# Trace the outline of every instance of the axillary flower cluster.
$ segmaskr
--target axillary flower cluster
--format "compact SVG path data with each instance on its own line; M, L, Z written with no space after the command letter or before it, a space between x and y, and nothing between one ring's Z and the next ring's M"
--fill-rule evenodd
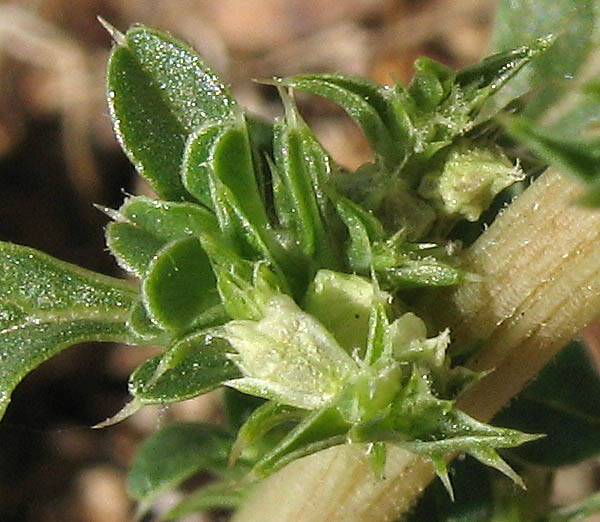
M445 459L454 452L465 452L522 483L496 452L538 437L478 422L455 407L455 399L480 376L452 362L451 331L433 332L414 312L414 303L444 287L479 278L460 267L460 244L452 241L451 230L461 220L476 221L500 191L523 178L522 170L492 141L498 125L484 110L487 100L524 65L552 45L549 37L456 72L426 58L417 59L412 84L383 86L362 78L334 74L304 75L274 80L284 104L284 115L271 124L245 112L202 58L185 44L159 31L136 25L124 35L110 27L116 43L108 65L108 101L116 135L136 169L156 191L157 198L130 196L118 210L105 209L113 221L106 228L107 245L121 267L141 281L131 284L84 271L24 247L2 244L2 321L0 385L7 396L26 373L65 346L87 339L165 346L164 353L148 360L132 374L129 385L133 400L114 420L118 420L144 405L185 400L223 386L263 399L231 441L230 472L224 480L256 479L268 475L294 459L342 443L365 443L375 475L382 476L389 443L429 457L438 475L452 495ZM297 111L292 92L299 90L325 97L340 105L363 130L373 149L374 161L351 173L334 163ZM53 294L43 303L36 298L34 288L43 284Z

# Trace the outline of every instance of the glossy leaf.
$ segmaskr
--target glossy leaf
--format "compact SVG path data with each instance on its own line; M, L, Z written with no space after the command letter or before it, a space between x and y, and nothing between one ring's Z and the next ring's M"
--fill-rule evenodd
M359 126L364 132L374 151L388 163L400 163L406 153L405 139L409 134L409 121L399 117L386 98L382 87L368 80L345 75L323 74L319 75L300 75L283 79L280 83L289 87L321 96L331 100L340 105Z
M455 75L448 67L427 57L419 57L413 64L415 74L408 88L408 93L418 108L424 111L433 111L442 101L450 91Z
M145 506L162 491L172 488L199 471L206 470L220 474L227 469L227 458L232 441L229 435L216 426L193 423L178 423L166 427L149 437L139 448L128 476L128 485L131 495Z
M271 182L268 161L273 155L273 124L269 121L265 120L248 112L245 117L249 139L252 151L256 180L263 200L268 201L267 195Z
M291 227L296 242L305 258L308 266L315 264L323 268L335 268L337 262L327 227L327 219L332 210L325 190L331 170L331 161L302 119L291 99L283 95L286 108L286 117L275 124L274 131L274 158L278 184L274 186L275 198L283 203L276 207L279 221Z
M265 227L268 221L266 215L263 202L260 196L254 172L249 139L245 125L238 125L226 130L217 140L212 151L211 166L216 177L228 188L235 199L235 203L241 210L250 223L257 228Z
M416 244L406 243L399 237L393 237L386 241L377 241L372 244L372 239L384 236L382 226L377 219L358 205L346 199L339 199L337 207L338 212L349 232L349 240L346 252L349 266L356 272L366 276L370 275L372 268L381 277L380 281L384 288L393 290L433 286L453 286L473 277L464 271L450 264L450 257L433 244Z
M438 260L434 257L412 258L408 257L396 266L383 268L378 266L376 271L382 275L382 285L396 289L403 289L425 287L438 287L453 286L470 279L469 274L464 271Z
M270 257L266 233L268 221L255 176L251 149L245 125L239 122L234 125L226 126L217 133L206 135L202 129L191 136L186 146L185 159L183 166L184 177L188 184L192 183L199 187L197 190L208 191L222 233L239 251L248 256L259 255L264 258Z
M207 235L218 236L220 233L215 215L207 209L196 204L159 201L142 196L128 198L117 212L110 210L104 210L116 220L106 227L106 238L108 247L122 268L143 279L146 275L149 265L168 242L193 236Z
M4 413L13 390L26 374L51 357L69 346L87 341L119 341L133 343L140 341L125 324L137 293L135 286L123 281L92 272L56 259L30 248L8 243L0 243L0 334L0 416Z
M495 422L519 429L547 434L545 438L523 447L512 450L520 457L530 462L547 466L556 466L569 465L600 453L600 379L583 345L578 342L572 342L553 360L549 362L536 379L531 383L503 410L497 415Z
M521 69L530 63L537 64L539 60L543 60L542 56L550 52L555 43L556 39L551 30L546 33L540 33L537 37L517 43L487 57L478 63L460 70L456 74L456 82L464 88L477 89L477 95L471 103L477 106L499 91L504 90L505 84L518 74Z
M366 442L385 441L399 446L412 452L429 456L434 463L435 470L447 487L446 469L440 459L452 452L467 452L485 465L493 467L507 476L517 484L524 487L522 480L514 471L497 453L497 449L517 446L538 439L540 435L531 435L512 429L495 427L478 421L455 408L452 401L437 398L432 392L430 378L419 369L415 368L407 384L397 396L387 416L370 423L365 423L355 426L353 430L353 440Z
M142 292L144 304L152 320L164 329L182 331L192 326L194 322L204 311L218 303L218 295L216 289L216 279L207 255L204 251L199 240L193 237L170 243L160 251L149 266L147 276L143 281Z
M551 49L532 63L516 77L493 99L494 107L501 107L527 92L544 87L527 106L526 115L535 118L541 115L556 104L558 99L570 88L569 79L573 78L587 58L595 43L598 22L597 18L598 14L593 0L558 0L553 3L551 9L546 4L533 0L524 0L517 2L510 0L501 0L498 5L491 45L492 52L505 51L530 42L549 34L556 34L556 40Z
M337 212L348 229L349 235L349 239L346 251L347 260L350 267L354 270L364 274L370 270L373 264L373 255L371 247L371 243L373 239L383 235L383 227L374 216L372 216L359 205L347 199L343 198L338 201L337 206Z
M134 371L129 380L129 391L134 398L146 404L166 403L182 401L201 395L219 386L225 381L240 377L241 373L228 357L233 349L222 339L212 336L209 332L201 331L190 335L174 343L166 353L150 358Z
M238 113L239 109L228 88L199 55L195 50L185 43L161 31L143 26L133 26L125 35L125 41L128 48L143 68L160 88L173 113L189 133L200 126L208 119L217 121L225 120Z
M380 300L373 299L371 313L369 319L369 332L367 342L367 348L364 360L366 364L373 365L378 359L384 355L390 355L391 345L389 341L389 323L384 303Z
M214 213L199 205L191 203L180 203L154 200L143 196L129 197L120 208L119 212L123 219L149 233L164 243L178 239L206 234L214 236L219 234L218 222Z
M187 195L180 178L179 173L186 136L209 120L227 120L239 111L227 88L204 62L195 51L185 44L161 32L141 26L129 30L116 45L109 60L108 71L108 100L116 136L140 175L147 179L159 195L166 199L186 199Z
M216 123L210 122L190 135L184 153L181 172L183 184L190 193L200 202L208 208L214 208L210 188L209 177L210 161L214 145L226 128L222 123Z

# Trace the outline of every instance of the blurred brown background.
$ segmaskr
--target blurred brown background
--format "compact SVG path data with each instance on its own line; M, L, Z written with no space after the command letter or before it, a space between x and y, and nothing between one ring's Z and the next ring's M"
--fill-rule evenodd
M368 76L382 83L410 80L413 60L424 53L456 68L474 62L486 52L494 3L487 0L194 0L25 0L0 2L0 239L30 245L53 255L105 273L119 273L104 247L102 228L107 219L91 206L93 202L117 208L125 192L135 193L147 190L132 174L132 170L113 137L104 96L104 69L111 41L96 19L98 14L123 31L136 21L169 31L195 45L231 85L237 100L254 112L271 118L281 112L275 91L249 80L305 72L343 72ZM115 413L127 401L126 377L148 354L148 350L119 346L89 345L68 350L30 375L18 389L0 430L0 522L124 522L131 519L133 508L125 492L124 477L136 444L163 422L173 419L219 418L218 399L214 395L165 409L147 408L123 424L96 432L88 427ZM334 106L320 99L298 96L302 112L334 157L345 166L356 167L371 156L369 149L354 124ZM208 520L199 515L187 522Z

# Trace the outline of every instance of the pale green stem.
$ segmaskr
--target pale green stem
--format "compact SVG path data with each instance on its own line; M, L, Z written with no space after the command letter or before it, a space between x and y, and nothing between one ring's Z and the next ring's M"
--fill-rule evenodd
M455 341L462 343L483 342L483 348L469 364L473 368L492 372L460 400L461 409L486 422L534 376L557 351L600 312L600 212L583 209L574 204L580 189L579 184L550 170L543 175L494 222L465 255L466 267L484 277L484 282L466 284L436 301L430 314L440 328L450 326ZM259 485L249 500L234 518L234 522L393 522L410 508L434 475L428 462L405 451L391 447L384 480L375 481L361 445L335 447L292 463Z

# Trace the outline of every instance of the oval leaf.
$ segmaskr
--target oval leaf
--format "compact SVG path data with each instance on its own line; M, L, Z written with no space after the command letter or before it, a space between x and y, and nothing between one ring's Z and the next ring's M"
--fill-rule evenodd
M208 258L197 238L188 238L168 244L154 259L149 267L147 276L143 283L142 292L144 304L152 320L164 329L181 331L191 327L195 319L203 312L219 302L216 286L216 280Z
M151 234L129 223L115 222L108 224L105 235L107 245L111 253L116 259L120 267L140 278L144 277L150 263L163 246L165 242L156 238Z
M156 356L144 362L131 376L129 382L129 392L139 401L146 404L168 403L186 400L200 395L217 387L226 380L240 377L241 373L228 357L232 350L228 343L222 339L213 337L208 332L198 332L190 335L174 344L165 354Z
M180 167L186 136L209 119L229 119L237 110L237 106L226 87L194 50L185 44L161 32L141 26L130 29L120 43L113 49L108 66L108 100L115 133L124 150L138 171L162 198L178 200L186 199L187 195L179 176Z
M266 226L268 222L263 202L260 195L255 176L249 140L245 127L237 125L227 130L216 140L211 157L211 167L216 176L229 190L231 194L235 199L235 206L240 208L241 212L253 226L259 229Z
M161 201L154 200L143 196L135 196L127 199L119 210L122 217L139 228L166 242L191 236L202 234L219 235L219 230L217 219L213 212L197 204Z

